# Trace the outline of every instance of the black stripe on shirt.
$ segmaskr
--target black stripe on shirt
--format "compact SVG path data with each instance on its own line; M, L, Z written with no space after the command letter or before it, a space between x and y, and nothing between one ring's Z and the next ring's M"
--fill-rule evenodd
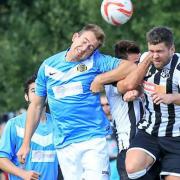
M156 68L155 68L154 64L152 64L147 74L144 79L145 81L149 78L156 72Z
M157 104L159 105L153 103L153 105L155 113L155 123L153 127L152 133L153 134L151 135L158 136L158 131L160 126L161 120L162 122L161 118L162 112L161 114L160 104ZM162 70L160 70L155 74L154 79L154 83L158 85L160 84L160 82L161 74Z
M175 111L174 104L170 104L166 105L168 106L168 122L166 130L166 136L170 136L172 137L173 130L173 126L175 122ZM172 86L172 82L174 71L178 61L178 56L175 54L172 59L170 70L169 75L170 73L170 77L167 79L166 86L167 94L171 94L173 93Z
M131 102L128 102L128 114L131 125L130 132L130 139L131 141L134 137L136 133L136 117L134 108L134 104L132 100Z

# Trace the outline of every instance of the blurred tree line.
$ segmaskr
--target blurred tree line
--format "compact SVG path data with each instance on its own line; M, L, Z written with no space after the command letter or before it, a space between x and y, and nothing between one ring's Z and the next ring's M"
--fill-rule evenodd
M21 107L25 106L23 95L23 84L26 78L36 71L43 60L52 55L69 47L73 33L81 29L86 23L95 23L101 26L104 30L107 36L105 45L100 51L113 55L113 46L116 41L120 39L130 39L135 41L140 44L142 51L146 50L145 33L151 28L155 26L163 25L171 27L174 33L177 53L179 51L180 45L180 21L179 0L171 0L167 1L161 0L132 0L134 7L134 13L131 19L124 25L117 27L107 24L102 18L100 12L101 0L19 0L0 0L0 81L0 114L7 111L15 111Z

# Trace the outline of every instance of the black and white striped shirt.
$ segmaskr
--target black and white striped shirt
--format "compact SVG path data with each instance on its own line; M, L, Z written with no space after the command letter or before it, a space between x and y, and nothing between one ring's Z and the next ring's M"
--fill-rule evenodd
M123 99L123 95L118 92L117 87L116 87L112 85L106 85L105 88L107 98L110 105L110 107L112 118L114 122L113 122L115 126L117 139L118 141L118 147L119 151L123 150L128 148L131 140L134 138L137 131L137 124L140 119L141 117L142 119L143 110L143 106L141 101L139 98L131 102L125 102Z
M165 136L172 137L180 136L180 106L173 104L167 104L161 103L158 105L154 104L151 97L151 93L155 92L171 94L178 93L180 93L180 55L178 54L174 54L173 57L169 63L160 70L157 70L153 65L150 67L146 77L145 78L143 84L145 96L145 114L142 120L140 120L138 128L141 129L145 129L146 132L152 135L161 137Z

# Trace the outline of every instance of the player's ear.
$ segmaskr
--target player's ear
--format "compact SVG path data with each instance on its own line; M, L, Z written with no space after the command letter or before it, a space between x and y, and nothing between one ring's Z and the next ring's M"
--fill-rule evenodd
M170 49L170 51L171 57L175 52L175 46L173 44Z
M25 94L24 97L27 102L29 101L29 99L27 94Z
M172 47L172 51L174 54L175 50L175 45L173 45Z
M75 39L79 37L79 32L78 34L77 32L73 34L72 38L72 42L74 42Z

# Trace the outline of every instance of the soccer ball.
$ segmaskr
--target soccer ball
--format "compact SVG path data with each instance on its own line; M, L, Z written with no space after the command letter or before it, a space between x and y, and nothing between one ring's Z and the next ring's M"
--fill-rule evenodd
M110 24L117 26L125 23L130 19L133 13L133 6L131 0L103 0L102 4L101 5L101 12L102 16L106 22L107 21Z

